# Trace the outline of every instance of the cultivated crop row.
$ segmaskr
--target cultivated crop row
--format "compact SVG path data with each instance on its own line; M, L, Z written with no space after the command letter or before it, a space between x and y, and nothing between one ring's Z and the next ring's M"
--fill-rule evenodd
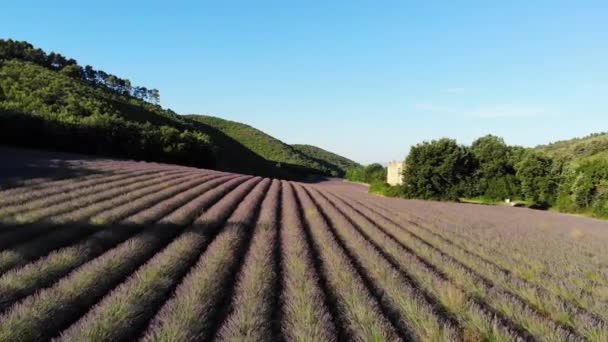
M75 176L67 169L65 179L45 180L41 178L14 183L0 191L0 341L306 341L608 341L608 301L602 295L602 286L608 284L608 252L599 247L608 240L599 223L579 218L569 218L582 233L573 237L570 229L547 212L537 217L524 209L471 206L373 197L348 186L313 185L159 164L93 160L81 162L88 169ZM556 223L556 229L536 229L546 222ZM521 209L525 219L513 218ZM570 256L552 257L561 251Z

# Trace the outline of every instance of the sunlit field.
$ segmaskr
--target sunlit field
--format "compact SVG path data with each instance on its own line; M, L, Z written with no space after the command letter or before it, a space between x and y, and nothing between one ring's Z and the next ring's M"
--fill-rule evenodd
M308 184L163 164L38 154L30 159L6 153L2 163L11 163L9 172L0 176L0 341L41 341L55 338L60 341L184 341L205 340L258 341L410 340L431 341L535 341L608 341L608 222L521 208L394 199L370 195L359 186L335 180Z

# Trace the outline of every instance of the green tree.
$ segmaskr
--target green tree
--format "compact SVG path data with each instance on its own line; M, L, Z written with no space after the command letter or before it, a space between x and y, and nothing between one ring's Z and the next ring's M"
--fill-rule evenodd
M598 211L603 212L604 205L600 203L606 201L608 191L607 187L608 183L608 161L601 159L594 159L584 161L578 165L568 168L559 189L560 199L559 208L574 211L585 210L591 208Z
M75 79L80 79L84 76L83 75L81 68L77 65L73 64L71 65L67 65L61 69L61 73Z
M474 170L474 158L466 147L458 144L455 140L444 138L443 139L424 142L412 147L406 161L404 173L404 186L407 197L429 199L438 199L455 200L466 193L466 188Z
M551 205L554 201L557 191L558 181L552 172L553 161L550 157L529 151L517 166L517 178L521 185L521 192L525 199L544 206Z
M159 90L155 89L151 89L150 88L148 97L150 100L150 102L156 105L159 105L160 103L160 94Z
M86 65L83 70L83 77L86 79L84 80L94 83L98 82L97 81L97 74L93 67L89 65Z
M476 161L476 169L474 177L474 184L471 184L472 190L476 196L482 196L496 200L514 197L518 191L518 187L517 180L515 176L515 169L512 163L511 147L506 144L503 139L492 135L487 135L476 140L472 144L470 149Z
M367 183L371 183L375 181L385 181L387 172L386 168L382 166L383 165L377 163L373 163L365 167L365 172L364 170L365 178L365 182Z
M360 182L370 184L374 182L386 182L386 175L387 171L385 167L378 163L374 163L364 167L357 167L348 169L346 173L346 179L356 182Z
M487 135L474 141L470 148L471 152L479 163L478 171L483 177L490 178L502 176L511 172L511 167L509 163L509 148L505 143L503 139L492 135Z

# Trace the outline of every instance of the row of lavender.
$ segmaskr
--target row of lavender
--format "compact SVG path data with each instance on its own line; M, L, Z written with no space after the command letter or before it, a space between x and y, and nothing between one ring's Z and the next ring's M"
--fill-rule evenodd
M0 298L0 341L82 340L111 341L277 340L318 341L348 340L499 341L524 340L608 340L607 301L600 295L607 278L597 268L607 257L598 240L587 245L584 237L560 234L529 235L526 245L514 246L507 242L510 218L491 210L379 198L343 187L338 190L283 181L155 164L119 162L105 166L103 173L66 180L36 181L0 193ZM575 255L566 265L556 253L561 250ZM503 224L505 229L482 229ZM580 227L583 234L594 230ZM532 216L528 225L538 224ZM535 253L525 249L535 245Z

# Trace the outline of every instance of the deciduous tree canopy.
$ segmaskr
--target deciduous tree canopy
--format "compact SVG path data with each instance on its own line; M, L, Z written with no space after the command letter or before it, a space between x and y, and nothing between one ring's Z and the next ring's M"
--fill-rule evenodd
M412 147L406 161L404 173L404 185L406 194L411 197L427 199L456 199L466 193L466 185L473 175L475 163L474 159L468 148L457 144L455 140L445 138L422 143Z

